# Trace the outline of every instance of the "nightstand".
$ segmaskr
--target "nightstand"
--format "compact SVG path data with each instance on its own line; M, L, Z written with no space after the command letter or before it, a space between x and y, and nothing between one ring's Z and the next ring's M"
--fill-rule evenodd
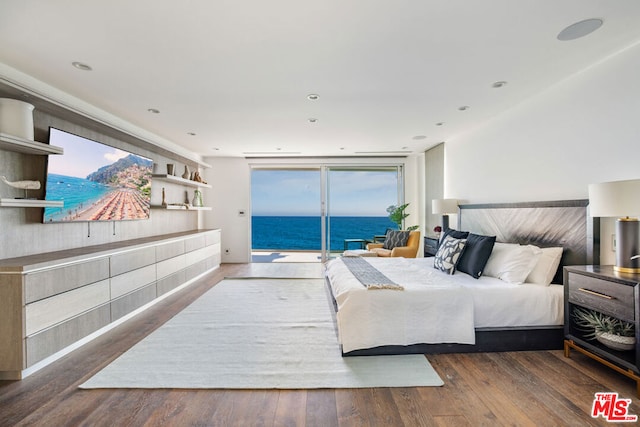
M573 266L564 268L564 282L565 330L564 353L565 357L569 357L571 348L611 368L636 381L638 397L640 397L640 328L639 311L640 274L629 274L615 272L612 266ZM632 350L615 350L604 345L595 339L590 339L585 336L590 333L577 327L572 314L576 308L586 308L634 324L635 328L636 344Z
M439 239L435 237L424 236L424 257L430 257L435 256L438 248L439 243Z

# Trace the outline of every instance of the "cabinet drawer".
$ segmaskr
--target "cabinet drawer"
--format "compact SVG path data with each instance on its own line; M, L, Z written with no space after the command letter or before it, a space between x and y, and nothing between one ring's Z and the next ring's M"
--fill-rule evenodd
M112 276L110 285L111 289L111 298L114 299L146 285L156 281L156 265L151 265L113 277Z
M181 255L185 253L185 243L182 239L181 241L172 242L156 246L156 262L158 262L172 258Z
M205 241L207 246L220 243L221 241L221 232L218 230L216 230L205 234Z
M635 322L634 305L634 287L622 284L573 273L569 273L568 278L568 292L569 302L578 304L627 321Z
M134 250L111 256L110 262L111 276L115 276L156 263L156 254L154 248L144 248L142 249Z
M110 298L109 287L109 280L105 280L89 285L26 305L25 310L26 335L29 336L39 331L89 310L96 306L104 304L108 302Z
M437 251L438 242L436 239L426 238L424 240L424 250L425 254L431 255L435 255Z
M206 241L204 236L197 236L199 237L194 237L186 239L185 240L185 252L189 252L197 250L202 248L206 246Z
M77 288L109 278L109 259L106 257L94 260L41 271L34 273L29 273L25 275L25 299L27 303L33 302L42 299Z

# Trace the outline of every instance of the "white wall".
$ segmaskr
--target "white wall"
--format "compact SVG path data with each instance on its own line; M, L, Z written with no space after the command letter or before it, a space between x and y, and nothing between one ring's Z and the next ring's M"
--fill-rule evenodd
M250 263L251 247L250 184L250 166L245 158L210 157L204 160L213 167L204 170L203 176L205 181L211 185L212 189L204 189L203 194L204 204L212 207L212 211L204 211L204 229L221 228L222 252L222 263ZM245 211L244 217L240 215L239 211Z
M588 184L606 181L640 178L640 85L637 80L640 67L640 44L631 48L560 83L475 130L445 144L445 196L475 203L488 202L533 201L588 198ZM614 260L611 245L612 221L604 218L601 236L601 263L610 263Z
M251 165L271 166L280 164L292 167L304 165L340 164L404 164L406 180L405 199L410 205L407 211L413 219L411 223L419 224L424 233L424 156L417 156L406 159L375 159L371 158L361 159L253 159L222 157L210 157L203 160L213 167L203 171L204 180L212 185L212 189L204 189L203 196L205 205L213 207L212 211L203 213L203 226L207 229L218 228L222 229L222 263L240 263L251 262ZM245 216L238 215L240 210L245 210Z

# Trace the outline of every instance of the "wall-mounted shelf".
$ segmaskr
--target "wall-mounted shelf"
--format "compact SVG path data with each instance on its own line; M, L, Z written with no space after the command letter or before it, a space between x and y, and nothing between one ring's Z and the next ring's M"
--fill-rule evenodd
M185 179L181 177L171 175L163 174L153 174L151 178L163 180L174 183L182 185L196 187L211 188L211 185L191 180Z
M35 141L30 140L0 132L0 149L29 154L45 155L58 154L63 154L63 148Z
M0 198L0 207L64 207L64 201L52 201L33 199L20 199L4 198Z
M158 205L152 205L151 208L154 209L174 210L191 211L208 211L212 209L211 207L197 207L191 206L187 207L183 205L169 205L165 207Z

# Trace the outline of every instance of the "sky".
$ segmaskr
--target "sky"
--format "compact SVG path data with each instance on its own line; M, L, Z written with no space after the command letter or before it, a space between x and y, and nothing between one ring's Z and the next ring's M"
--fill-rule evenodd
M251 195L252 215L259 216L319 216L321 199L320 170L252 170ZM359 171L329 171L329 214L335 216L372 216L387 217L386 207L397 204L397 172Z
M51 145L62 147L64 150L64 155L52 155L48 157L48 172L61 175L83 178L103 166L111 164L121 158L126 157L130 153L59 130L54 128L50 128L50 137L49 141Z

